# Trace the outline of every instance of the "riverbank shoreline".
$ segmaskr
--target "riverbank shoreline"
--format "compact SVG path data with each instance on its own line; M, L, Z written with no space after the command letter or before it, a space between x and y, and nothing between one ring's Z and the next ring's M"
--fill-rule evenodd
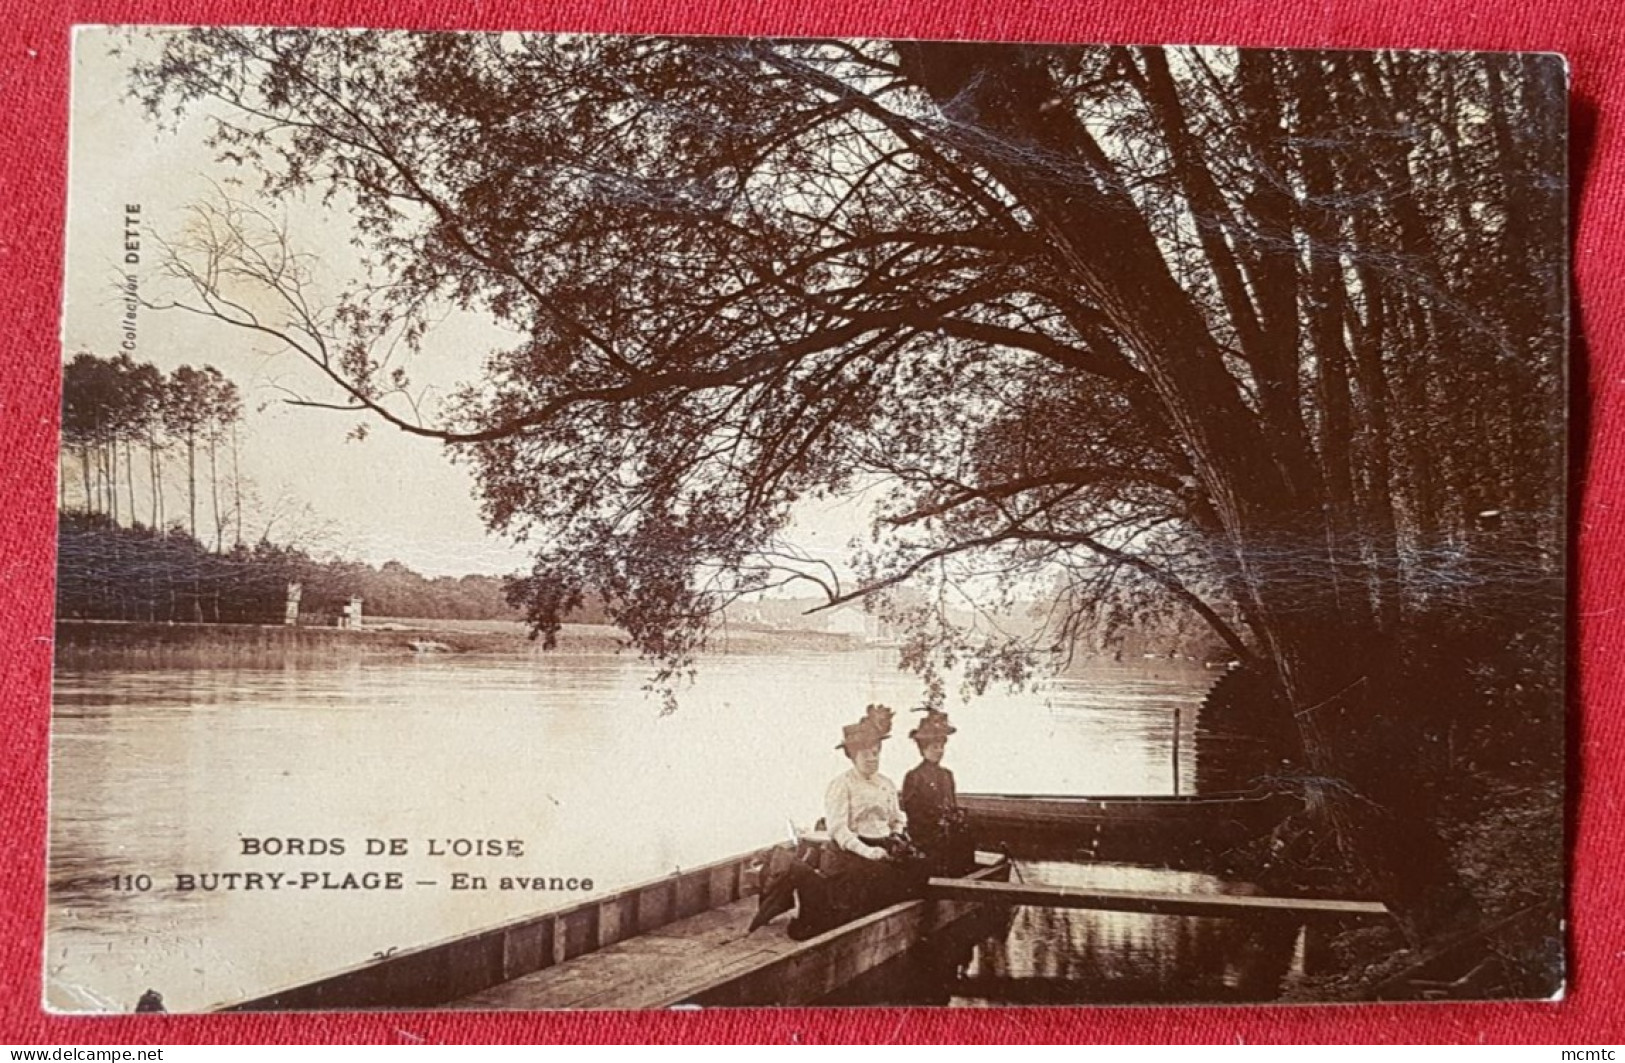
M1452 862L1479 908L1474 929L1484 940L1476 954L1494 958L1496 964L1482 963L1456 982L1439 979L1429 995L1393 996L1396 990L1431 954L1407 942L1396 923L1345 930L1326 942L1327 969L1288 988L1281 1003L1355 1002L1382 999L1469 999L1558 999L1566 980L1566 952L1562 922L1566 891L1563 873L1563 792L1556 786L1518 787L1504 784L1488 785L1477 795L1456 794L1446 802L1440 825Z

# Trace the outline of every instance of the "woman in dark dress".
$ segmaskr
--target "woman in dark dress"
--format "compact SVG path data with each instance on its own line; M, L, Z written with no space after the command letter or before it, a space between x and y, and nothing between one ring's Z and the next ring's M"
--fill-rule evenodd
M941 765L948 737L956 732L945 712L926 710L925 720L908 736L915 741L922 755L922 762L905 775L901 796L901 806L909 824L912 841L929 857L934 872L952 876L966 873L974 867L974 848L963 813L959 810L953 773Z

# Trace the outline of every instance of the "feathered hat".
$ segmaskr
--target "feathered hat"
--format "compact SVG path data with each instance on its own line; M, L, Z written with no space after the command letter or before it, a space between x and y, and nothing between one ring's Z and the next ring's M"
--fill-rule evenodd
M926 708L925 715L919 726L910 732L909 738L918 741L927 741L945 739L956 732L956 728L952 726L946 713L939 710Z
M842 740L835 748L849 752L853 750L872 746L877 748L888 736L877 727L872 720L867 717L853 724L845 725L843 729Z

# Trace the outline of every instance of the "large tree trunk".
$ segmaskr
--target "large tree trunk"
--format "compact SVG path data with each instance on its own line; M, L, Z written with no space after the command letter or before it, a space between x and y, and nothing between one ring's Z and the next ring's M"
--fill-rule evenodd
M1374 568L1372 575L1379 632L1385 639L1395 635L1399 626L1401 598L1398 535L1394 513L1393 470L1390 442L1392 429L1390 424L1391 388L1382 357L1388 329L1382 284L1364 257L1356 266L1365 302L1364 318L1350 305L1347 315L1354 338L1353 346L1355 373L1361 400L1357 405L1362 419L1364 487L1362 493L1363 525L1370 542ZM1358 227L1357 240L1362 249L1372 249L1369 224Z
M1234 581L1301 734L1311 773L1306 785L1328 824L1350 842L1415 937L1427 936L1447 917L1470 911L1440 842L1393 763L1404 748L1393 714L1387 657L1375 632L1370 608L1340 609L1336 566L1326 544L1336 538L1328 517L1333 505L1317 467L1276 450L1287 416L1272 430L1247 408L1196 303L1174 278L1147 224L1098 144L1069 107L1053 105L1066 96L1050 75L1040 50L1017 52L982 45L899 44L902 67L960 124L976 131L955 141L1027 208L1058 266L1119 330L1151 380L1221 525Z
M1316 442L1327 523L1327 551L1333 569L1332 602L1337 611L1362 629L1374 626L1370 589L1366 582L1359 552L1369 545L1355 505L1356 452L1349 352L1346 335L1348 293L1342 249L1348 239L1343 227L1342 189L1324 143L1334 143L1338 131L1324 87L1326 79L1319 56L1303 55L1290 59L1305 141L1297 149L1306 202L1297 219L1307 239L1308 261L1304 303L1293 311L1308 321L1308 338L1314 353L1315 385L1319 422Z

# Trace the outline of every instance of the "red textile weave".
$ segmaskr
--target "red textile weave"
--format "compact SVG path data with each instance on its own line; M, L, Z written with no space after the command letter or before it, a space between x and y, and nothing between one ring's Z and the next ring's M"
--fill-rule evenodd
M0 122L7 156L0 176L0 289L6 326L0 330L0 513L0 715L7 740L0 783L0 1043L79 1043L593 1041L1379 1042L1492 1041L1592 1044L1625 1041L1625 848L1611 839L1625 831L1625 805L1616 796L1625 777L1625 665L1617 648L1625 631L1625 608L1615 601L1625 530L1615 506L1625 506L1625 152L1619 113L1625 105L1625 20L1583 0L1414 0L1390 5L1354 0L1215 0L1160 6L1132 0L1069 4L964 0L747 4L710 0L674 5L638 0L606 5L564 0L543 7L504 0L468 5L421 0L343 0L274 4L229 0L76 0L59 4L7 0L0 46ZM1572 960L1569 996L1562 1003L1235 1009L778 1010L669 1014L399 1014L66 1018L44 1015L40 1003L54 550L54 471L59 393L59 327L66 170L70 26L74 23L253 23L729 34L896 36L1046 41L1536 50L1566 53L1572 65L1575 317L1572 373L1576 671L1571 700Z

